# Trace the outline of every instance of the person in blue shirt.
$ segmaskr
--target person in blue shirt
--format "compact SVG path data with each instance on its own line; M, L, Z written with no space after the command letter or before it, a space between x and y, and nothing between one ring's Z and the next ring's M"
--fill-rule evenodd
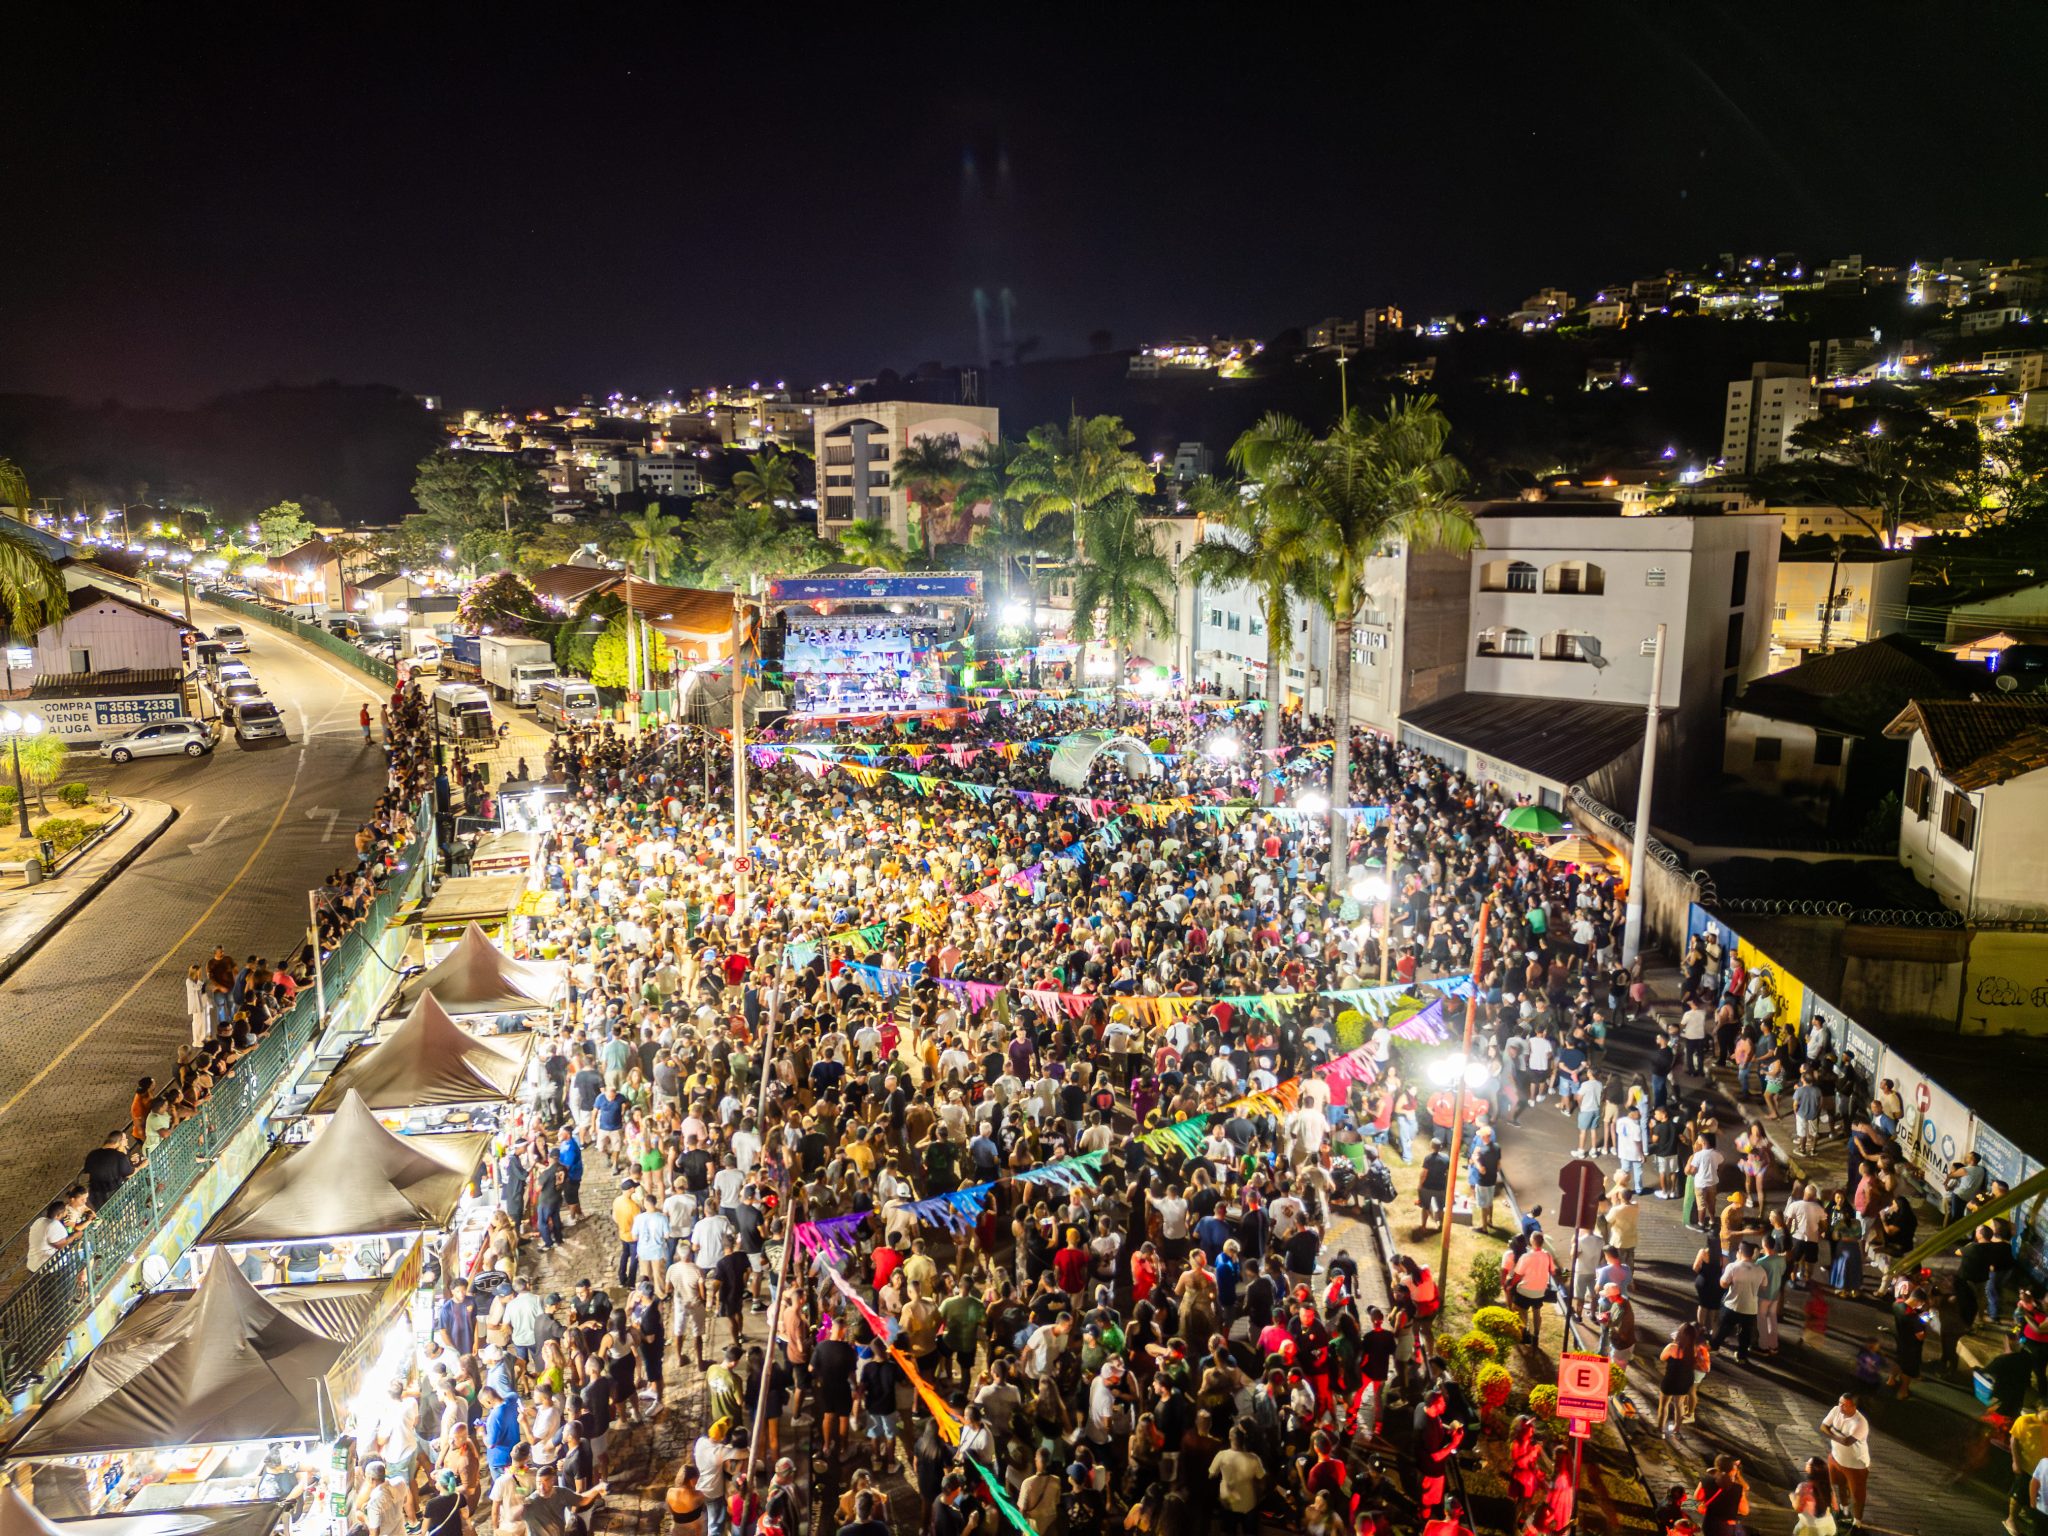
M580 1220L583 1214L580 1204L580 1186L584 1171L583 1149L576 1137L572 1126L565 1124L560 1131L556 1154L561 1169L563 1184L563 1208L574 1218Z
M522 1439L519 1399L515 1396L505 1397L487 1382L480 1390L479 1399L485 1408L484 1431L487 1462L494 1476L510 1466L513 1451Z

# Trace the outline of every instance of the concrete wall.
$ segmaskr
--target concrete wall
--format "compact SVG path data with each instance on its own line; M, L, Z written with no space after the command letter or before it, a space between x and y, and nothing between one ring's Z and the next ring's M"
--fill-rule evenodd
M1653 836L1650 855L1642 872L1645 910L1644 931L1674 955L1684 951L1692 904L1699 898L1700 890L1687 870L1672 867L1655 855L1660 845ZM1634 836L1624 828L1624 819L1610 808L1583 795L1574 795L1568 803L1568 814L1574 825L1590 836L1620 853L1624 878L1633 880L1637 873L1629 866Z
M1725 715L1722 771L1752 788L1790 798L1812 797L1819 800L1818 817L1825 821L1827 797L1838 794L1846 782L1849 761L1858 744L1852 739L1833 737L1840 744L1841 758L1835 766L1814 762L1819 733L1809 726L1775 719L1734 708ZM1780 743L1777 761L1757 761L1757 741L1770 738Z

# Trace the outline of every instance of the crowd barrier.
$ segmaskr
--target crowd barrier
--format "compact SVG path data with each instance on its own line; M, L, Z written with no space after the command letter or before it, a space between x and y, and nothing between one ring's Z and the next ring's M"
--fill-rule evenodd
M111 1302L111 1317L125 1306L131 1276L148 1251L165 1239L190 1238L218 1204L201 1199L202 1210L191 1209L194 1193L213 1175L223 1200L235 1185L218 1176L260 1155L261 1136L249 1137L322 1035L366 1024L393 978L404 934L389 925L402 907L417 896L432 866L434 841L431 800L415 808L419 835L403 854L405 873L372 902L367 915L323 962L328 1015L321 1019L315 989L309 985L271 1025L254 1049L221 1080L194 1116L174 1128L79 1232L39 1269L29 1269L26 1226L0 1248L0 1281L8 1290L0 1305L0 1391L10 1398L40 1380L53 1382L91 1342L74 1336Z

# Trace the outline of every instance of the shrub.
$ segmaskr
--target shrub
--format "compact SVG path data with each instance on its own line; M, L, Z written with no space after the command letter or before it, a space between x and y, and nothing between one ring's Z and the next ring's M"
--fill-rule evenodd
M1464 1334L1457 1342L1456 1347L1463 1362L1468 1369L1476 1369L1480 1364L1498 1359L1502 1347L1490 1336L1475 1329Z
M83 842L91 829L80 819L51 817L42 822L34 828L36 837L50 840L58 854L66 852Z
M64 785L59 791L59 797L64 804L75 809L85 807L91 796L90 786L82 782L74 782Z
M1470 1278L1473 1302L1478 1309L1494 1308L1503 1292L1499 1264L1494 1254L1482 1252L1474 1255L1470 1267Z
M1550 1383L1542 1383L1530 1388L1528 1395L1528 1411L1539 1420L1546 1429L1554 1429L1557 1418L1557 1404L1558 1394L1556 1386Z
M1492 1338L1503 1348L1511 1347L1524 1336L1525 1330L1522 1320L1513 1310L1495 1305L1482 1307L1474 1315L1472 1321L1473 1329Z
M0 809L10 810L18 803L19 795L15 787L11 784L0 785Z
M1513 1379L1508 1370L1497 1363L1489 1362L1479 1368L1476 1378L1476 1385L1480 1408L1487 1413L1499 1413L1506 1405L1513 1391Z

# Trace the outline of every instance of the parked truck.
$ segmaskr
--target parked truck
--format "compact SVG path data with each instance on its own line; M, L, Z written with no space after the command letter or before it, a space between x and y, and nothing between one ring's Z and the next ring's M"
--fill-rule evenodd
M442 677L449 680L477 683L482 681L481 636L457 634L450 637L443 648L439 670Z
M496 735L489 697L482 688L466 683L442 683L433 690L432 698L437 736L451 740L494 740Z
M483 681L501 698L510 698L517 707L532 705L535 686L558 675L553 660L551 646L544 640L485 636L479 640Z
M412 627L404 632L401 654L415 672L437 672L441 661L442 649L434 630L429 627Z

